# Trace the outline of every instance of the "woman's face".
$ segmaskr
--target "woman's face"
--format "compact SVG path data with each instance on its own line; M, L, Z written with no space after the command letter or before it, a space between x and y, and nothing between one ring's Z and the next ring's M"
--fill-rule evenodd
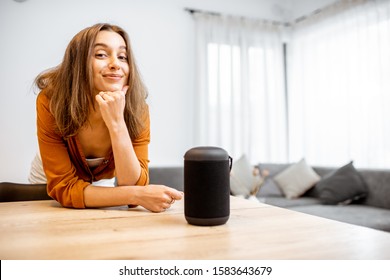
M92 60L92 67L95 95L102 91L120 91L126 84L127 86L129 71L129 67L125 41L118 33L110 31L100 31L96 38Z

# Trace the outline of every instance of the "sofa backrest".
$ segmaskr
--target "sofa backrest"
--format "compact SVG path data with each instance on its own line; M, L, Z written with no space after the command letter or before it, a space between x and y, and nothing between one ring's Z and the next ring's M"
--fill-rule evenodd
M362 176L367 185L369 190L367 198L365 199L363 203L369 205L384 208L390 209L390 170L358 169L359 172Z
M166 186L174 188L180 191L184 191L184 168L182 167L149 167L149 178L150 184L155 184L166 185Z

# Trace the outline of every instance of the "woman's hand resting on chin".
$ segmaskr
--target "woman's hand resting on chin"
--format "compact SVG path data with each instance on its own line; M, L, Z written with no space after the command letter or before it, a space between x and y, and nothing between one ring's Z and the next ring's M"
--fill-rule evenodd
M124 86L121 91L103 91L96 95L95 98L99 106L101 113L103 119L106 124L106 126L110 129L120 124L124 123L125 96L128 88L128 86Z

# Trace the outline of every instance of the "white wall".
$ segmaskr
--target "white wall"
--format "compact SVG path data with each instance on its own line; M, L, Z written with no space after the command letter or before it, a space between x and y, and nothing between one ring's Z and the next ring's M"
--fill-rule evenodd
M275 0L98 0L28 0L22 3L18 3L12 0L0 0L0 119L0 181L26 182L31 162L37 148L35 117L35 97L32 88L33 81L37 74L60 63L66 47L71 38L81 29L98 22L108 22L118 24L128 31L139 67L150 92L148 100L151 112L152 141L150 147L151 166L181 165L185 151L192 147L194 135L193 129L194 61L193 21L188 13L183 10L187 7L256 18L282 20L292 13L286 11L293 6L291 1ZM318 0L322 3L327 0Z
M304 15L307 15L319 8L321 8L329 5L338 1L339 0L301 0L297 1L291 0L291 7L290 5L291 11L291 19L295 19L300 17Z

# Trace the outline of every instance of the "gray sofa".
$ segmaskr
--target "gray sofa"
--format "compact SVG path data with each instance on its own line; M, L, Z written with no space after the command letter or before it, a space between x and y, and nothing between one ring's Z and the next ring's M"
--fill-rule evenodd
M366 197L348 204L326 205L318 197L315 191L315 187L296 199L287 199L283 194L274 180L272 178L290 165L284 164L259 164L260 171L265 169L269 171L269 175L257 195L258 200L264 203L330 219L390 232L390 170L380 170L358 169L358 171L366 183L368 192ZM150 167L150 183L164 184L175 188L182 191L184 179L182 167ZM322 178L337 168L313 167L314 171Z
M329 205L325 204L318 198L318 194L315 191L315 187L296 199L286 199L273 179L273 177L286 168L289 165L279 164L258 164L261 170L267 169L270 173L269 177L257 195L258 199L262 202L276 206L335 220L368 227L390 232L390 170L357 169L366 184L367 188L367 196L349 204L343 204ZM336 168L313 167L314 171L323 178L328 174L336 170Z

